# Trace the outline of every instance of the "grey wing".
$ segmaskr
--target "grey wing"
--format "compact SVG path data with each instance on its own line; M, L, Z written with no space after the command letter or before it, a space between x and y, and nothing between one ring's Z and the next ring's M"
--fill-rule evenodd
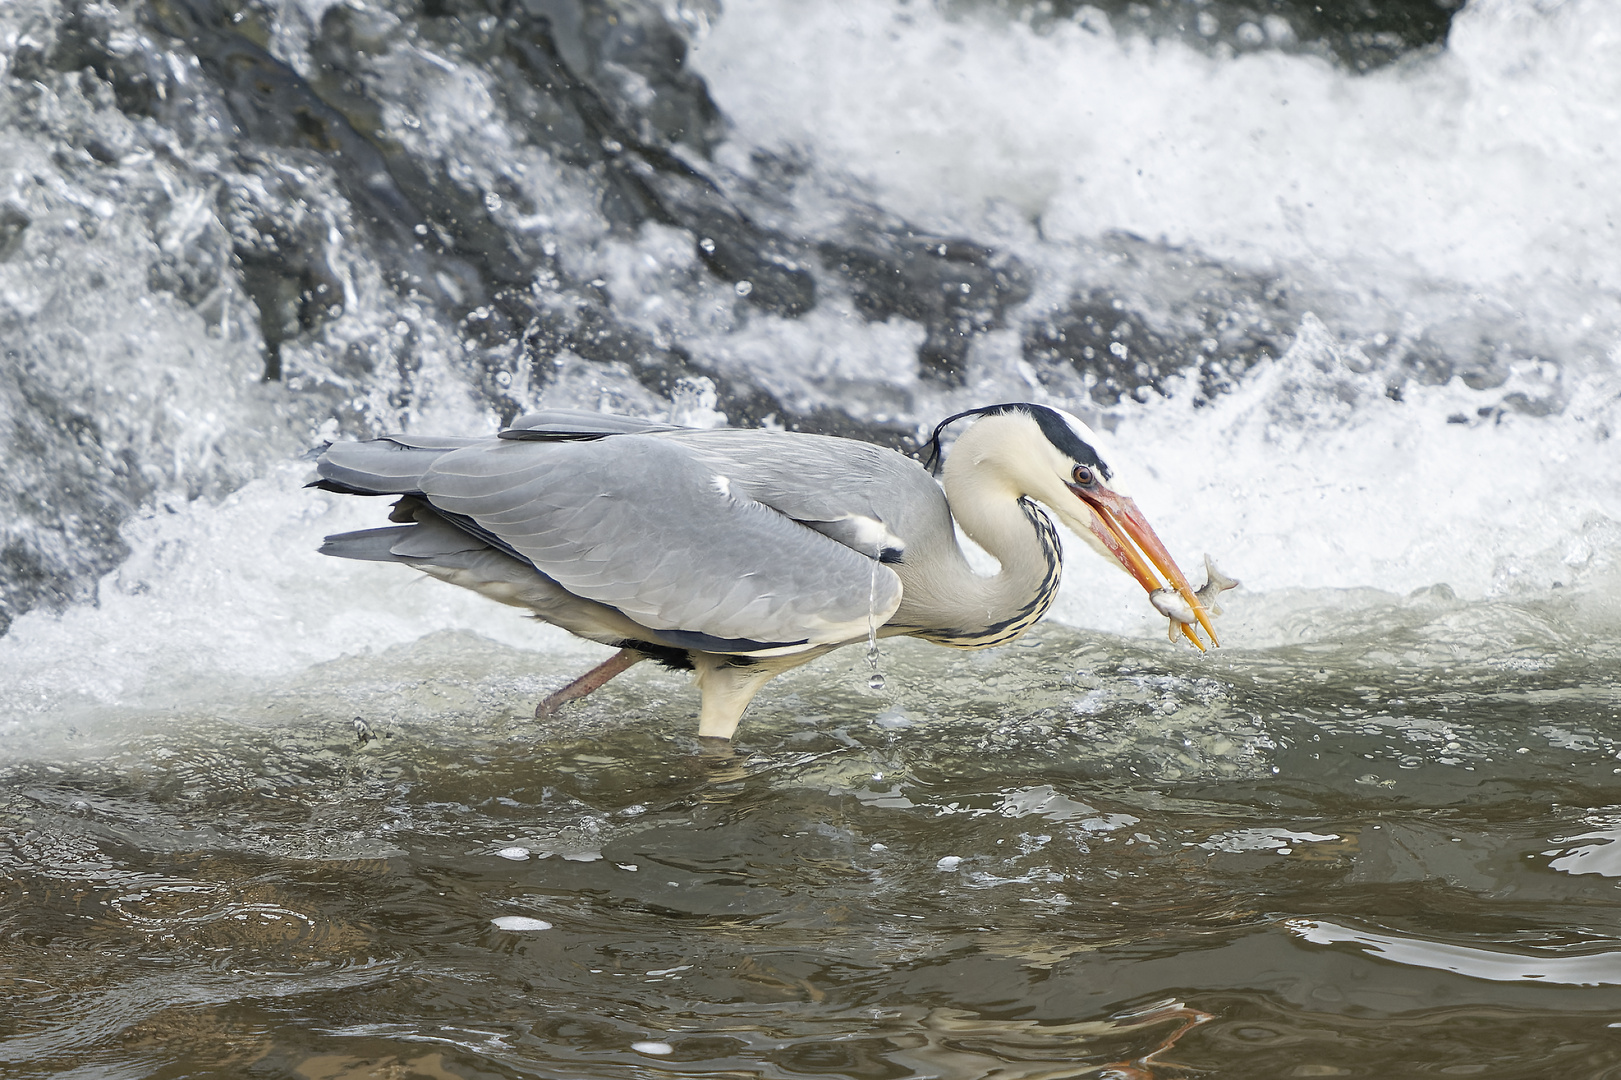
M583 442L490 441L439 457L422 479L421 492L436 509L471 520L574 594L612 606L675 643L715 651L750 652L784 651L855 640L889 618L901 601L901 583L892 571L753 499L730 490L725 479L679 445L653 435L626 435Z
M704 464L730 480L733 488L861 553L888 562L902 560L909 546L927 548L954 536L949 509L938 484L921 466L890 449L846 439L798 433L722 429L703 431L684 430L661 436L690 448Z

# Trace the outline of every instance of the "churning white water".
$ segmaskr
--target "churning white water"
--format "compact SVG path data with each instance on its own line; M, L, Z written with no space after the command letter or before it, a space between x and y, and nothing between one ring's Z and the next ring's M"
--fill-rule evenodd
M1281 641L1272 613L1311 607L1331 634L1336 610L1443 584L1468 604L1571 595L1589 598L1563 611L1591 634L1618 627L1616 551L1621 550L1621 188L1615 184L1621 115L1621 9L1600 0L1559 4L1478 0L1457 16L1447 46L1361 76L1310 53L1198 51L1182 41L1117 36L1099 14L1037 25L992 12L849 0L734 0L697 35L692 61L732 126L716 158L746 182L768 160L798 163L791 201L769 210L787 230L823 228L854 204L876 203L922 227L997 245L1033 268L1032 312L1100 282L1145 301L1183 294L1190 260L1213 260L1295 297L1300 318L1279 349L1212 398L1184 378L1107 406L1041 383L1022 354L1016 328L993 330L975 341L966 387L949 393L920 383L910 355L923 331L901 316L865 323L836 295L802 318L717 316L713 290L677 287L694 272L684 231L652 224L630 240L558 225L563 262L595 269L619 310L636 310L723 370L747 371L791 400L871 415L874 389L921 432L950 407L1000 400L1054 400L1110 431L1140 504L1186 568L1207 552L1242 584L1225 635L1230 648ZM101 582L94 602L21 616L0 643L10 731L74 704L148 703L241 680L259 686L325 661L460 627L512 646L586 658L590 647L397 567L347 563L313 554L323 534L377 523L374 504L304 490L297 450L323 433L292 416L283 386L258 387L251 328L228 295L215 308L184 309L115 265L120 253L207 236L179 197L149 236L139 209L104 194L91 208L101 233L61 227L63 287L0 263L4 303L28 324L29 346L83 385L132 443L168 441L177 460L123 534L133 553ZM1050 618L1114 633L1161 634L1162 623L1130 580L1071 543L1063 596ZM434 369L430 339L427 389L397 421L419 430L489 431L499 422L448 363ZM622 370L570 367L531 397L537 403L670 410ZM46 139L17 133L0 198L39 203L32 176L69 199L86 197L52 172ZM478 77L423 88L450 117L489 114ZM1402 358L1421 341L1452 358L1445 381L1413 379ZM392 302L352 283L357 319L381 322ZM192 456L232 492L180 490ZM681 415L718 422L701 384ZM421 335L421 314L403 314L396 330Z

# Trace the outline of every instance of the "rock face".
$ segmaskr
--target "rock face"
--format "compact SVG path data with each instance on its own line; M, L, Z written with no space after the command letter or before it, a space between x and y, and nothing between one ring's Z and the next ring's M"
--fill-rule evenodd
M757 154L749 177L718 164L728 122L686 61L690 29L677 8L644 0L407 0L361 7L272 0L17 0L0 11L0 143L13 151L14 184L0 190L0 450L0 633L23 611L93 599L96 580L126 556L121 524L174 501L222 495L303 447L322 426L359 434L414 425L425 409L454 396L505 420L540 399L641 409L717 408L732 422L829 431L914 449L918 425L1008 379L977 350L1000 333L1056 396L1088 395L1098 406L1161 390L1170 376L1195 368L1202 393L1219 394L1253 362L1284 349L1303 308L1286 285L1129 237L1101 241L1141 265L1189 268L1181 294L1139 292L1101 263L1096 281L1047 282L1027 258L970 236L937 235L851 196L839 205L802 206L795 185L807 164ZM1356 67L1444 37L1446 6L1400 0L1360 4L1392 24L1273 1L1200 8L1217 20L1216 38L1250 49L1245 24L1270 26L1275 48L1327 50ZM890 328L915 351L889 378L884 404L815 380L803 358L761 352L832 309ZM1106 5L1126 32L1173 33L1187 5ZM1420 368L1453 370L1444 350L1414 348Z

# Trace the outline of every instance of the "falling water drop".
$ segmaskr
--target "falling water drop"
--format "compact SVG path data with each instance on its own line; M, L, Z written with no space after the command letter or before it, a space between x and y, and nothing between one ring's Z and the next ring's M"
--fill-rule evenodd
M869 582L868 647L865 660L873 671L868 680L868 687L876 692L885 689L885 679L879 668L879 654L877 632L876 594L881 562L881 547L877 547L873 555Z

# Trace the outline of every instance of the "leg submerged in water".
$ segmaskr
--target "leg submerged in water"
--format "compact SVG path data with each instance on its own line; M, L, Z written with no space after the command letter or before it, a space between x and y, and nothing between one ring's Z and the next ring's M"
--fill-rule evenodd
M584 697L605 684L616 676L647 657L643 652L629 648L622 648L608 659L557 691L549 695L536 706L535 715L536 719L550 716L566 703Z

